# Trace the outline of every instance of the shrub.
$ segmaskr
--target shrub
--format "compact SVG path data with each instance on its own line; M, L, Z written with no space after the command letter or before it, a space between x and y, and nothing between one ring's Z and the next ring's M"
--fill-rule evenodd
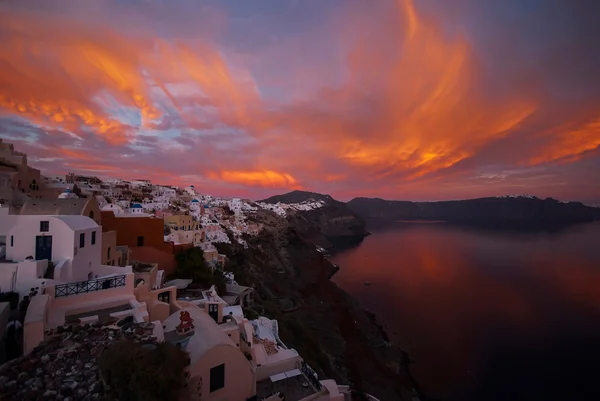
M139 344L128 340L123 340L113 344L103 352L99 359L99 365L104 379L109 387L108 392L121 401L156 401L168 399L179 399L186 381L185 369L189 362L188 353L169 343L160 343L151 349L143 347Z
M19 302L19 294L15 292L7 292L5 293L0 293L0 302L9 302L10 306L10 309L13 310L17 309Z

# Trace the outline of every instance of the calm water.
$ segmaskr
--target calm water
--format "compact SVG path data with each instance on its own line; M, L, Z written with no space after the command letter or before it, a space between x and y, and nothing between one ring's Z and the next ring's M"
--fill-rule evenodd
M363 303L364 307L376 313L388 332L415 360L413 374L428 395L447 400L539 400L600 399L600 223L578 225L559 232L510 232L458 227L445 224L420 224L399 223L388 229L369 228L373 234L356 247L338 254L331 259L342 267L333 280ZM370 281L373 285L365 286L364 281Z

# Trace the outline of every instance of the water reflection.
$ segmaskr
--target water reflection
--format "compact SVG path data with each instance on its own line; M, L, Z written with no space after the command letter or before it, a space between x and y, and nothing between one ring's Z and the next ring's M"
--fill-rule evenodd
M569 350L564 356L557 337L586 344L588 354L600 356L600 343L590 349L588 339L600 336L600 224L588 224L553 232L538 232L500 231L453 226L446 224L397 224L394 228L376 229L369 227L372 234L358 246L334 256L334 262L342 267L333 280L360 300L366 308L375 312L391 334L417 360L414 371L420 383L432 393L445 399L491 399L500 389L503 375L525 394L547 380L553 383L556 396L568 391L569 385L542 368L536 374L518 366L543 366L559 354L571 364L570 370L581 368L578 377L584 378L586 371L578 362L579 354L565 345L564 349ZM523 384L512 376L522 374L528 378ZM512 355L512 365L498 355ZM518 391L511 399L528 399L518 397ZM505 366L506 371L499 370L497 366ZM365 286L364 281L370 281L373 285Z

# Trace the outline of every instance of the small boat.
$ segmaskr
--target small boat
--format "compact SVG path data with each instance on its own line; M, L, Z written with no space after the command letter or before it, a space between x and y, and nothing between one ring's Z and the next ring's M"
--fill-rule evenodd
M372 284L370 281L365 281L364 284L366 286L368 286Z

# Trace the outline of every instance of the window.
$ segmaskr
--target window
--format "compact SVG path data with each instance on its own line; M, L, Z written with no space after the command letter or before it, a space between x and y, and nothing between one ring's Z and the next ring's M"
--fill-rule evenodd
M142 236L138 236L137 239L137 246L144 246L144 237Z
M110 259L111 255L111 249L112 248L108 247L107 252L107 259Z
M216 391L224 387L225 371L225 365L221 363L221 365L211 368L210 373L210 392Z
M96 233L97 232L93 231L91 237L91 245L95 245L96 241Z
M14 236L11 235L10 242L10 246L13 247L14 245Z
M94 213L95 212L91 211L89 213L89 218L94 219Z
M40 232L48 232L49 230L49 221L40 221Z
M81 233L80 235L80 239L79 243L80 241L79 247L82 248L85 246L85 233Z

